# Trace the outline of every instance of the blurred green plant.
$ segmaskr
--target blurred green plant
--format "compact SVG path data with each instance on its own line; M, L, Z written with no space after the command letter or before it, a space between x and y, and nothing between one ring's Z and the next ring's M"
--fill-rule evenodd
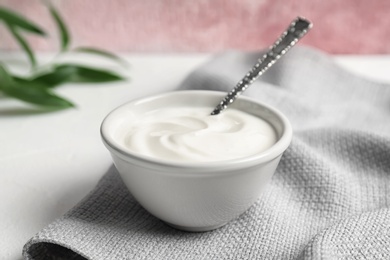
M125 78L116 72L101 68L92 67L71 63L60 63L57 58L43 66L38 63L33 50L25 38L25 34L33 34L40 37L46 37L47 33L37 25L20 14L0 6L0 22L2 22L26 54L31 66L30 74L24 76L16 75L6 68L4 64L0 63L0 91L6 95L29 103L52 109L63 109L75 106L72 102L56 94L53 89L65 83L101 83L124 80ZM57 27L60 40L60 52L61 56L71 53L86 53L94 55L98 55L115 61L122 65L127 66L127 62L116 55L105 50L89 47L79 47L71 49L71 37L68 29L64 21L59 13L56 9L49 1L44 1L47 7L51 16Z

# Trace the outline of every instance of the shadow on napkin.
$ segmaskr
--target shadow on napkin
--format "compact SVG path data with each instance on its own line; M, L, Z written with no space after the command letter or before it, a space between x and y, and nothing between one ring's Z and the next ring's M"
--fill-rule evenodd
M94 190L72 210L63 217L50 225L31 240L25 247L25 258L31 259L128 259L128 255L134 253L141 248L145 247L137 257L141 257L143 252L147 258L152 257L146 252L155 244L165 244L166 250L179 241L186 241L189 247L192 239L197 239L201 237L208 239L212 232L198 233L183 232L172 228L150 214L131 196L113 165L100 181ZM221 228L219 232L223 232L224 228Z
M390 86L365 80L343 70L333 62L332 58L320 52L307 48L295 47L247 90L244 94L275 107L283 112L290 120L294 131L292 143L285 153L270 184L259 201L240 217L220 229L203 233L188 233L173 229L146 212L127 191L113 166L88 197L63 217L46 227L29 241L24 248L24 256L28 259L191 259L343 259L349 258L386 259L390 253ZM219 55L190 74L179 89L208 89L228 92L254 63L259 53L230 52Z

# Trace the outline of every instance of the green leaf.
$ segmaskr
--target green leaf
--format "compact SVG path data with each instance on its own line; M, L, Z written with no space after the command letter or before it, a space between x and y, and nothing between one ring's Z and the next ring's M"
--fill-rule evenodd
M68 82L71 83L101 83L115 81L124 80L123 77L111 71L74 64L60 64L55 66L53 71L39 76L32 80L40 83L53 86Z
M129 63L125 60L118 56L112 53L101 49L90 47L78 47L73 50L75 52L79 52L93 54L98 55L103 57L108 58L120 64L125 67L129 67Z
M27 83L31 81L30 79L21 77L19 76L11 75L14 82L15 81L16 83L20 83L22 84Z
M71 102L61 97L56 95L46 88L29 81L23 83L12 80L12 75L7 72L4 67L0 66L0 79L1 85L0 89L8 96L30 103L51 108L60 109L68 108L74 106Z
M12 25L7 23L8 24L6 24L12 34L21 47L26 53L28 57L32 67L35 68L37 64L36 61L34 53L32 49L29 45L27 41L23 38L16 28Z
M124 80L125 79L121 76L111 71L102 69L89 67L73 64L62 64L57 66L57 70L65 70L65 69L69 70L73 69L77 72L71 76L71 82L80 83L102 83L107 82Z
M66 25L64 21L57 10L55 8L49 1L47 1L47 5L49 9L51 15L56 23L60 36L61 45L61 49L62 51L66 51L68 49L70 42L70 35Z
M32 33L40 35L45 36L46 34L39 26L30 21L18 14L10 10L3 7L0 7L0 20L2 20L7 24L23 29Z
M9 96L19 99L23 101L42 106L54 108L67 108L75 106L71 102L59 96L58 96L51 92L46 88L42 88L38 85L31 85L33 84L26 85L16 84L11 88L7 89L4 93Z
M63 64L59 65L55 65L51 71L48 71L37 76L32 78L25 78L21 77L13 76L13 80L21 84L33 84L39 86L43 88L53 88L65 83L103 83L113 81L123 80L124 78L110 71L94 68L88 67L72 64Z
M4 93L9 96L19 99L23 101L42 106L54 108L67 108L75 106L71 102L59 96L58 96L51 92L46 88L42 88L38 85L30 85L32 84L27 85L15 84L13 87L5 90Z
M53 88L64 83L69 82L73 82L72 78L77 74L77 68L67 66L63 67L55 67L50 71L39 75L31 79L29 79L29 81L46 87L47 88Z
M13 80L12 77L2 64L0 64L0 89L2 90L12 85L13 84Z

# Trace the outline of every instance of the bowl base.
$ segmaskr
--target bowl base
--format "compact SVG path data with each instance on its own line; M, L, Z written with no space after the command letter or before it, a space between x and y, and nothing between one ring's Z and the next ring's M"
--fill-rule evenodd
M182 226L169 223L164 221L164 223L174 228L182 231L193 232L205 232L214 230L219 228L227 224L228 222L223 223L221 224L209 226L201 227L194 227Z

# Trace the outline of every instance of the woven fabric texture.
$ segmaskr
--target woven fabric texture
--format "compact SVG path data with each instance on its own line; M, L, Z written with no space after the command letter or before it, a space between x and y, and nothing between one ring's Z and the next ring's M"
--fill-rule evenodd
M390 255L390 85L365 80L338 67L329 56L315 50L297 46L277 63L244 93L279 109L290 119L294 132L292 143L285 153L270 184L254 206L238 218L221 228L210 232L198 233L183 232L171 228L145 211L128 192L115 169L112 166L93 191L70 212L45 228L30 240L24 246L24 258L29 259L88 259L97 260L120 259L387 259ZM229 91L256 61L260 53L229 52L218 55L189 75L179 89L207 89Z

